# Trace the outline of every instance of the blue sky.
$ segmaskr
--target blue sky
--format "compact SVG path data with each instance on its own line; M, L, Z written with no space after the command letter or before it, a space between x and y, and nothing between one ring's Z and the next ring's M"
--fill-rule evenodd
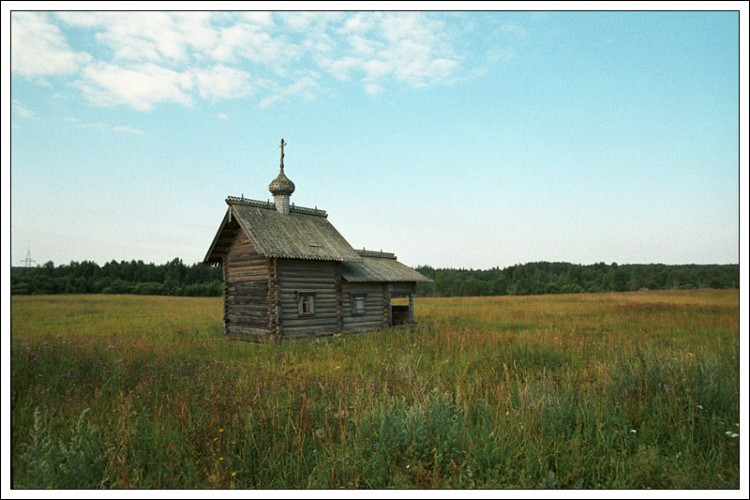
M177 257L189 264L203 259L226 209L226 195L269 199L268 184L278 173L280 138L286 139L285 172L296 184L293 203L327 210L331 221L354 247L393 251L407 265L482 268L545 260L581 263L738 263L740 258L739 13L728 11L310 12L3 12L3 23L10 22L10 95L4 93L10 128L10 187L11 264L19 265L29 249L36 262L135 260L162 263Z

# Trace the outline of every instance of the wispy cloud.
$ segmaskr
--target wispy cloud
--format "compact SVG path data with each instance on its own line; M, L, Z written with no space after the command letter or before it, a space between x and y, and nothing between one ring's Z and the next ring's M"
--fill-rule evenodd
M243 97L251 93L252 89L251 78L250 74L239 69L230 67L223 65L216 65L209 68L203 69L197 69L193 71L193 75L197 89L201 97L206 98L230 99Z
M294 97L301 97L307 100L312 100L316 98L319 87L319 75L315 74L303 74L299 75L295 75L293 79L283 85L278 85L274 84L268 85L272 93L262 98L259 103L260 109L266 109L278 102L287 100Z
M266 109L270 107L276 103L282 100L282 96L274 94L265 97L260 100L259 105L260 109Z
M16 100L12 100L12 109L21 117L25 119L36 119L36 113L33 111L23 106L22 106L20 102Z
M191 107L197 99L224 100L254 97L261 109L292 97L310 99L329 89L337 82L352 82L368 94L380 94L397 87L415 88L447 84L466 72L466 62L455 47L455 33L438 14L419 12L244 12L61 12L56 14L38 13L13 16L14 73L24 78L73 74L73 84L89 102L99 106L125 105L146 112L159 104L169 102ZM86 52L74 50L64 34L68 28L88 30L96 45L88 47ZM507 30L521 37L522 28L508 25Z
M84 122L78 118L74 117L67 117L65 120L77 128L82 129L92 129L136 135L144 135L144 131L133 127L122 125L116 125L114 126L104 122Z
M102 130L109 129L111 126L103 122L85 123L77 120L75 126L79 129L95 129Z
M443 83L457 71L462 60L454 51L445 33L442 21L431 19L422 13L407 13L358 13L347 19L338 30L342 43L334 53L320 60L320 66L335 77L343 80L358 79L367 91L382 90L383 83L393 80L414 87L421 87Z
M261 65L267 69L279 72L285 71L288 63L301 56L301 47L290 41L280 29L268 18L259 19L244 17L238 22L229 26L217 28L217 42L212 46L207 48L204 54L219 61L237 63L243 61Z
M92 29L96 34L96 40L113 54L113 60L120 63L135 62L139 63L150 62L165 64L186 64L192 55L216 44L216 33L210 22L213 16L208 12L175 13L166 12L61 12L56 16L66 24L75 27Z
M125 133L135 135L144 135L144 132L142 130L126 126L115 126L111 128L112 131L120 133Z
M527 40L529 36L528 31L522 27L514 24L506 23L501 26L500 31L503 33L512 35L516 37L521 40Z
M373 95L377 95L383 93L383 89L379 84L370 82L372 83L366 83L364 86L364 90L369 94Z

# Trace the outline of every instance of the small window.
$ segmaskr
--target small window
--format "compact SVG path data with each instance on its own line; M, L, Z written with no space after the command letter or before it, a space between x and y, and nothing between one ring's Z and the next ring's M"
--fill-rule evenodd
M357 294L352 296L352 305L353 309L352 313L355 315L364 315L366 312L366 294Z
M314 299L314 295L309 293L300 293L298 296L298 314L301 316L311 316L315 314Z

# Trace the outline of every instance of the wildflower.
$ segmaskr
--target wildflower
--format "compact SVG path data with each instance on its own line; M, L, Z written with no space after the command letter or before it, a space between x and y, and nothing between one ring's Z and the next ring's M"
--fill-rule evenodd
M224 429L223 428L219 428L219 432L222 433L224 432Z
M410 464L407 464L406 467L406 469L410 469L411 468Z
M631 429L629 432L633 434L636 434L637 432L637 430L635 429Z
M510 417L510 413L507 409L505 414L507 418L509 415Z
M224 461L224 457L222 456L223 457L219 457L219 461Z
M697 407L698 409L702 410L704 409L702 405L698 404Z
M219 438L218 437L214 437L213 440L214 442L218 441Z
M236 473L237 475L236 471L232 471L231 473L231 477L234 477L232 478L236 477Z

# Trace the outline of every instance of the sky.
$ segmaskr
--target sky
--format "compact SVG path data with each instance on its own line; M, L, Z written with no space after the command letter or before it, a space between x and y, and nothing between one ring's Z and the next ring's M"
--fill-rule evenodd
M3 2L3 38L3 163L4 241L10 240L10 262L18 267L29 254L36 264L136 260L161 264L178 257L188 264L202 261L225 213L227 195L269 200L268 184L279 172L279 141L285 139L285 173L296 185L292 203L325 209L331 222L353 247L394 252L406 265L484 269L538 261L697 264L739 263L741 213L747 226L746 169L746 112L740 115L740 74L747 90L747 67L740 67L740 6L746 28L746 6L738 2L710 3L711 11L559 11L516 10L512 11L69 11L65 2L50 4L65 11L34 11L34 2Z

